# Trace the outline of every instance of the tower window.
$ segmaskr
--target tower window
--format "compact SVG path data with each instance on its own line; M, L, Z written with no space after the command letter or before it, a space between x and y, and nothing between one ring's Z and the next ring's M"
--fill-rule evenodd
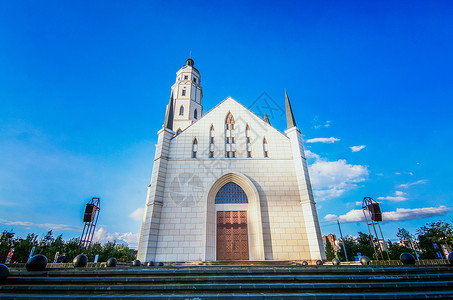
M251 152L252 151L247 151L247 157L250 158L252 157Z
M186 90L182 90L182 96L186 96Z
M183 131L180 129L178 129L176 133L176 135L178 135Z
M185 75L184 78L184 80L188 80L188 75Z
M212 151L210 151L210 156L208 157L213 158L214 156L214 152Z
M179 114L181 117L184 113L184 106L181 105L179 112Z
M195 83L197 83L197 78L195 76L193 79L194 84Z
M210 139L210 143L213 144L214 142L214 138L212 136Z
M233 143L235 143L235 138L233 137L231 137L231 143L235 144Z
M226 137L226 143L229 144L230 142L230 138L228 137Z
M197 119L198 115L197 110L196 108L194 111L194 118Z
M247 143L250 143L250 137L247 137Z

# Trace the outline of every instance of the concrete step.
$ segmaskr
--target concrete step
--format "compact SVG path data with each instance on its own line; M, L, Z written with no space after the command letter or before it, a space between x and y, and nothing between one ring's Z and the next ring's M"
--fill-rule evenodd
M226 276L222 275L208 276L187 275L185 276L158 276L128 277L79 277L75 276L67 277L12 277L8 279L7 284L16 285L45 285L93 284L99 285L106 284L119 285L160 283L165 284L188 283L200 283L204 282L211 283L232 283L236 282L247 283L261 283L265 282L278 283L291 283L295 282L304 283L316 283L321 282L325 283L350 282L355 282L360 283L373 281L374 282L407 282L422 281L426 282L445 281L453 281L453 273L445 274L412 274L390 275L378 275L374 276L370 275L304 275L248 275Z
M425 266L421 265L413 266L302 266L268 264L268 265L240 265L143 267L60 269L53 269L37 272L28 272L24 270L12 270L9 278L0 287L0 299L9 299L13 298L30 299L49 297L65 299L96 298L149 298L166 299L171 297L189 299L237 298L250 299L287 299L303 297L309 299L376 299L453 298L453 267L446 265Z
M67 294L71 295L76 294L84 294L88 295L99 294L135 294L139 293L156 294L199 293L213 293L215 294L224 292L240 294L258 292L268 294L288 292L297 293L350 293L403 292L420 292L428 290L433 291L448 291L452 292L453 281L446 281L442 282L400 282L396 284L392 282L386 283L289 283L282 284L276 283L252 284L248 283L232 284L234 283L215 284L211 283L199 284L146 284L138 285L134 284L124 285L91 285L87 284L79 285L7 285L2 287L2 293L18 293L37 294L50 293Z

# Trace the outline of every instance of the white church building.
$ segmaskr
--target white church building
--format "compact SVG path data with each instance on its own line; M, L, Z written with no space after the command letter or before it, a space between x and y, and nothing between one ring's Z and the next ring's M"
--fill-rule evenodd
M285 91L287 129L284 133L271 126L267 116L263 119L229 96L206 114L203 109L201 79L192 59L187 59L186 64L176 74L176 81L172 88L163 128L159 130L151 181L148 190L137 258L143 262L217 261L230 260L311 260L326 259L300 131L296 124L289 99Z

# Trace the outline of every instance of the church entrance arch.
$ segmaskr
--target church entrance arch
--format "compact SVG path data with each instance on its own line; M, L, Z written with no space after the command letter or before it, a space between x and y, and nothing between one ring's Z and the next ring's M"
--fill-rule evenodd
M252 182L244 175L237 172L230 171L225 173L211 185L205 196L205 220L203 243L204 254L203 257L205 261L224 260L264 260L264 248L262 228L260 203L258 191Z

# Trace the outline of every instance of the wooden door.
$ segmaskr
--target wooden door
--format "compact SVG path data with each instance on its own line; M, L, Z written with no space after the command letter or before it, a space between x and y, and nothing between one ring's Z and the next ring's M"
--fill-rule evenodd
M247 211L217 211L217 260L248 260L249 258L248 236L247 225Z

